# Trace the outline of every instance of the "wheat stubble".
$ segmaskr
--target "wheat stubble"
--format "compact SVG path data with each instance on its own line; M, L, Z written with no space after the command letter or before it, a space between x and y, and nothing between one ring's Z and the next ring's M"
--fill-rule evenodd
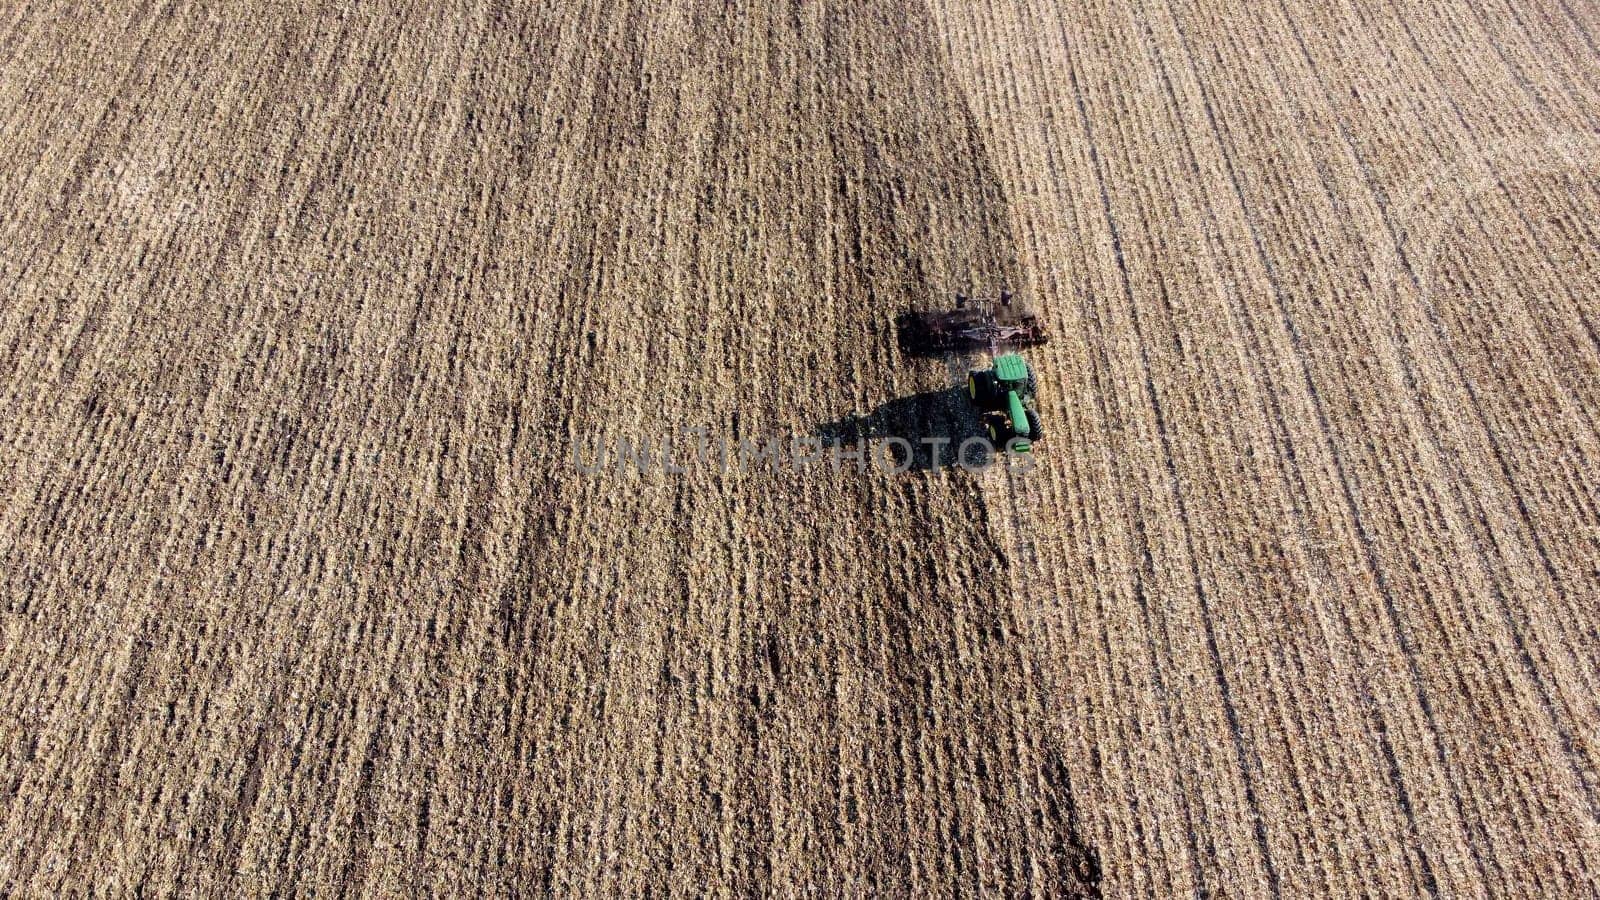
M20 2L0 14L0 478L0 893L112 893L1063 895L1576 895L1597 886L1597 575L1596 251L1596 15L1584 4L1191 3L598 4L117 3ZM896 475L811 468L584 474L570 450L695 427L725 437L802 435L952 383L945 364L901 358L891 328L897 312L1007 286L1034 305L1055 336L1035 354L1049 436L1033 471Z

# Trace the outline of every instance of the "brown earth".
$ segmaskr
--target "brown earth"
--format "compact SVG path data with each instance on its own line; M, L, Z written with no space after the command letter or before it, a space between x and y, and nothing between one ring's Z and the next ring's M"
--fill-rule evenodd
M566 894L1574 896L1600 890L1600 241L1600 11L1586 2L1268 2L725 4L184 3L15 1L0 16L0 895ZM1050 324L1053 343L1032 353L1048 434L1032 466L893 472L817 463L585 469L600 449L702 429L711 444L739 439L963 436L961 361L910 361L895 349L896 314L1010 286Z

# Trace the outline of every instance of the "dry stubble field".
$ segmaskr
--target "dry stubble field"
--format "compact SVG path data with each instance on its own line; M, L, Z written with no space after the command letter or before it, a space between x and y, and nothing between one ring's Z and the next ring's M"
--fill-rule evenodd
M470 5L10 1L0 22L0 894L641 894L1584 895L1600 884L1600 303L1600 11L1586 0L983 3ZM838 435L841 423L939 434L952 427L951 368L896 352L894 315L1009 285L1048 321L1055 340L1034 353L1049 434L1033 471L862 473L823 466L584 474L570 450L698 426L717 436Z

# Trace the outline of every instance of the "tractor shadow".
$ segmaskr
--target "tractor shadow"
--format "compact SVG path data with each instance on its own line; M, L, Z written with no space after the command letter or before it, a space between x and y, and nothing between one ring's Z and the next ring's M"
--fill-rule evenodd
M893 453L896 464L906 464L906 446L888 443L885 450L876 446L896 437L909 444L909 470L927 471L953 467L963 463L969 467L986 465L994 460L982 424L962 385L936 391L929 391L890 400L868 413L821 424L814 433L825 448L855 448L864 451ZM969 446L963 460L959 455L963 442L974 438L982 440Z

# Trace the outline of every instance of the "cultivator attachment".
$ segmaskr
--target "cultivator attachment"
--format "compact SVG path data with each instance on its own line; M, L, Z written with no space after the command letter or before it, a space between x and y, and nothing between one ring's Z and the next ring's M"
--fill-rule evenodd
M968 308L966 296L957 293L956 309L942 312L911 312L903 314L897 319L900 347L907 353L929 355L954 352L993 351L1001 347L1024 347L1044 344L1048 338L1043 325L1035 315L1016 313L1011 309L1009 292L1002 292L998 304L990 308Z

